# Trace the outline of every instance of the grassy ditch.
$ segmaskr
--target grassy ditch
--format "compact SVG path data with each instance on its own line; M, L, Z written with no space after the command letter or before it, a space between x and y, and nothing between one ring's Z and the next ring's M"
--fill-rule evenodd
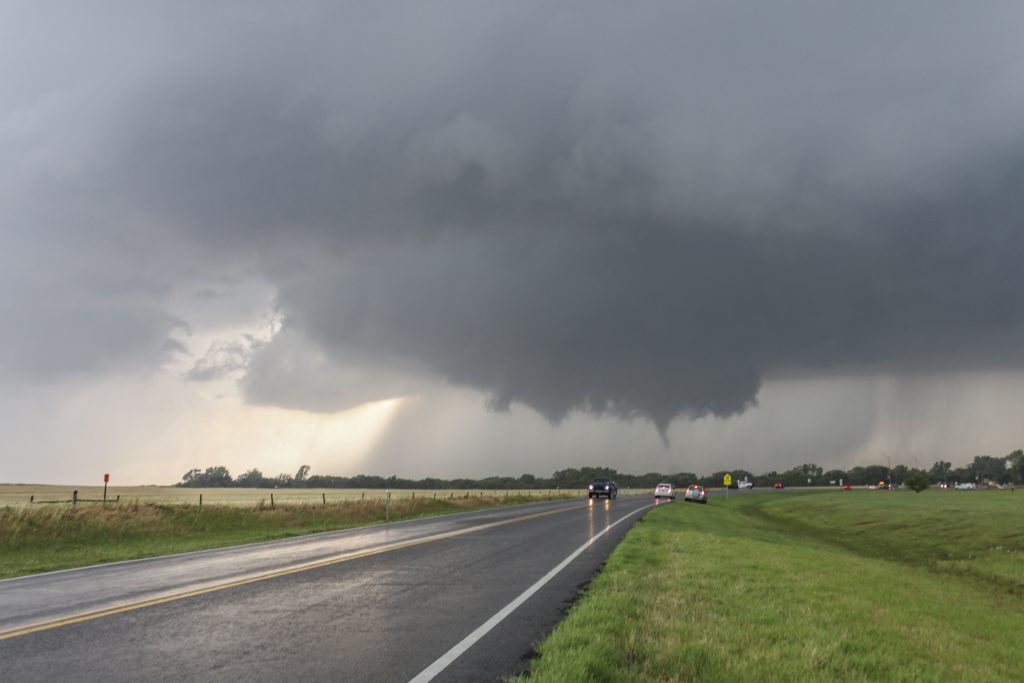
M1024 495L1007 492L840 492L759 494L714 499L706 506L675 504L660 506L638 522L567 617L541 647L531 675L535 681L748 681L753 680L870 681L1023 680L1024 668L1019 642L1024 631Z
M234 545L379 523L385 520L385 504L377 500L316 504L241 507L236 505L197 505L132 503L115 505L63 505L0 508L0 578L108 562ZM392 500L390 519L397 520L503 505L539 501L535 494L531 497L482 496L448 499L404 498Z

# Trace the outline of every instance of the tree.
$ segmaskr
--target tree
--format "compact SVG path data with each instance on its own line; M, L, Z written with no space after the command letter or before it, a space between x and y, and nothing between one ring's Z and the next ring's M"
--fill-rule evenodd
M232 479L230 474L226 467L222 466L208 467L205 471L201 471L197 468L191 470L184 475L180 486L193 487L224 487L232 485Z
M1018 449L1005 456L1006 461L1011 473L1012 481L1018 484L1024 483L1024 450Z
M928 488L929 486L929 478L922 472L917 471L906 477L905 482L910 489L918 493Z
M952 469L948 472L948 481L955 482L959 482L974 481L973 468L969 466L965 468L964 467Z
M950 462L943 461L939 460L934 463L930 471L932 482L936 483L948 480L952 465Z
M798 469L801 471L801 476L803 480L810 480L810 483L817 484L821 483L821 481L823 474L823 468L813 463L802 464Z
M557 471L553 474L552 479L555 486L559 488L584 488L593 478L603 477L617 479L619 476L617 471L611 468L603 467L585 467L580 469L573 468Z
M858 485L876 484L882 481L888 481L889 469L887 465L870 465L863 467L854 467L849 471L850 479L850 483Z
M236 478L235 482L237 486L248 487L260 487L266 485L266 481L262 473L259 469L254 468L245 472Z
M996 457L988 455L980 455L975 457L972 464L975 477L980 481L990 481L1000 483L1008 483L1009 479L1009 474L1007 471L1007 460L1003 457Z
M849 482L849 478L846 472L842 470L830 470L822 474L823 483L828 484L832 484L834 481L837 485L841 482L845 484Z
M208 467L202 475L203 483L204 486L230 486L232 483L232 478L227 468L223 466Z

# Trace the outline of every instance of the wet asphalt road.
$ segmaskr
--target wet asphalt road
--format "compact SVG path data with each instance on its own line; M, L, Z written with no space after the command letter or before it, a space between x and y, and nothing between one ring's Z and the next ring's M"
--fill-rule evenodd
M537 591L443 669L436 681L487 681L527 670L532 650L564 614L582 584L591 578L630 526L652 503L647 495L607 501L568 501L488 510L275 542L0 581L0 681L281 681L410 681L533 585ZM539 589L536 583L591 539L615 524Z

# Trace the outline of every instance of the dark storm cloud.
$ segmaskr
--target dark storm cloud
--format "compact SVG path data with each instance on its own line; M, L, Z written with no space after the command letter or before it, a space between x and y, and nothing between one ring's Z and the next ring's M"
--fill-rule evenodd
M156 21L138 7L109 29L90 11L73 30L36 19L36 30L57 32L68 41L8 93L1 143L16 161L4 176L15 226L9 244L46 242L59 260L75 260L62 243L69 210L85 209L88 227L106 237L100 258L118 273L126 252L144 275L142 305L153 307L173 284L251 259L277 291L284 331L249 360L222 349L195 367L195 379L247 367L243 386L252 401L330 410L384 395L428 375L484 390L498 409L522 401L556 422L574 410L651 419L663 430L675 416L733 415L754 404L763 377L786 374L1019 366L1024 297L1019 267L1024 209L1024 55L1014 30L1022 16L1017 4L872 3L827 7L821 3L577 3L398 3L259 6L215 11L178 6ZM59 321L61 308L35 293L7 303L27 339L40 332L24 310L40 308ZM115 296L97 293L87 303L158 335L168 322L118 309ZM51 203L66 209L34 236L30 218ZM151 235L128 249L110 235ZM91 274L72 269L71 283L93 281ZM124 346L140 347L133 334L118 334ZM70 337L99 350L94 339Z

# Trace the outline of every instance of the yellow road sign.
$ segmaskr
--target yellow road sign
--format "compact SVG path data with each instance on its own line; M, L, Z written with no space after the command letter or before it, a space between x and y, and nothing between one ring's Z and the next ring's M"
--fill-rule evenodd
M723 483L726 487L730 486L732 482L732 478L731 474L727 473L726 473L723 478Z

